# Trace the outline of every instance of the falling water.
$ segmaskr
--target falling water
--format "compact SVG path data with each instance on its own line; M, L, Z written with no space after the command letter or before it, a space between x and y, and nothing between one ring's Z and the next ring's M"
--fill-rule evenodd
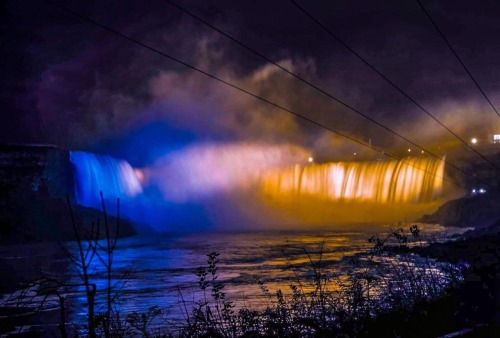
M130 164L123 160L119 160L108 156L98 155L81 151L70 151L70 161L74 168L75 192L75 198L77 203L84 206L100 208L100 192L102 191L106 198L111 199L133 197L142 192L142 188L138 178L134 170Z
M351 162L345 162L318 164L296 165L290 168L278 170L265 174L262 179L262 187L265 194L273 196L289 196L302 197L313 196L319 198L331 200L353 200L361 202L390 203L410 202L415 203L432 201L441 193L443 181L444 160L425 158L407 158L401 161Z
M201 157L200 164L183 161L172 161L166 166L153 170L149 167L134 169L128 162L110 157L79 151L70 151L70 161L74 168L75 198L76 204L101 209L100 191L102 191L108 205L113 205L119 197L123 206L121 215L129 220L162 231L189 225L194 228L216 225L222 227L232 228L235 223L246 224L250 227L269 226L281 227L314 225L319 227L330 223L375 222L385 222L420 216L435 207L443 186L444 162L436 159L422 158L407 158L401 161L349 162L291 165L271 162L268 166L262 165L244 170L228 161L203 168L205 156ZM225 172L228 179L221 181L216 172ZM180 192L186 192L185 200L174 199ZM182 175L173 175L181 171Z

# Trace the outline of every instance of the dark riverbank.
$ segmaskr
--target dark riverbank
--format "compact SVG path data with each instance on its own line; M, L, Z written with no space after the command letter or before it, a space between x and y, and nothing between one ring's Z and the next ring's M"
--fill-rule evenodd
M34 144L0 144L0 243L12 244L17 243L70 240L74 239L74 230L67 198L71 201L76 223L82 229L80 235L85 235L86 230L100 218L103 226L102 211L80 206L75 202L74 179L68 151L52 145ZM129 222L121 220L119 236L129 236L135 233ZM116 202L107 206L109 224L116 224ZM116 227L111 226L111 232Z
M3 276L0 280L0 335L11 332L17 328L23 327L27 328L28 333L12 336L29 337L53 337L58 335L57 325L45 325L49 323L58 323L60 317L58 303L50 300L42 307L43 311L37 313L37 308L43 297L35 287L30 293L29 286L47 274L56 279L63 280L64 276L68 270L67 257L62 247L53 241L10 244L2 243L0 247L0 271ZM27 297L20 297L21 290L27 290ZM8 299L11 294L14 302ZM15 302L17 296L20 302ZM29 299L34 296L32 303ZM36 327L42 327L38 331Z
M439 336L452 337L498 337L500 331L500 222L492 226L468 232L454 241L443 243L434 243L426 247L419 247L411 250L419 255L461 265L464 269L464 281L457 287L450 289L440 298L430 302L420 302L410 309L391 311L380 315L374 320L367 324L364 336L405 337L435 337Z
M8 244L17 243L52 241L75 240L75 234L71 217L70 207L67 202L61 199L50 199L35 193L29 193L28 196L12 196L7 202L0 204L0 242ZM76 225L80 228L80 235L84 236L93 224L97 226L98 219L100 227L99 226L100 238L104 237L104 218L101 211L72 204L71 207ZM135 234L132 224L126 220L120 219L118 237L126 237ZM116 206L108 206L108 213L107 217L110 227L111 234L114 238L117 221Z
M436 212L432 214L425 215L418 220L419 222L433 224L440 224L444 226L461 227L472 227L479 228L491 226L497 222L500 218L500 193L496 192L486 192L484 193L469 194L463 197L449 201L440 206Z

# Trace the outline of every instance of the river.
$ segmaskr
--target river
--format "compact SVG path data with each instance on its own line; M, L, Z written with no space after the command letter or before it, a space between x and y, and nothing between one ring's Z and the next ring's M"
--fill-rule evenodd
M265 282L272 293L278 289L289 290L289 284L308 280L311 274L311 260L317 263L320 259L331 276L341 277L353 272L353 260L372 246L367 239L374 235L382 235L396 229L400 225L382 226L359 226L327 231L207 232L203 233L167 234L152 236L137 236L119 239L113 254L112 277L113 293L119 292L113 307L123 315L135 312L146 312L149 307L157 306L162 310L163 318L167 317L171 320L182 320L184 303L189 307L201 299L202 293L198 286L198 278L195 273L197 267L207 266L207 253L218 252L218 280L223 283L227 299L234 301L237 307L243 306L254 309L262 308L264 295L255 278ZM2 261L9 261L9 266L17 266L16 275L24 274L34 278L39 269L56 276L66 284L81 284L80 269L59 250L48 250L50 244L16 246L16 252L9 252L14 246L2 247ZM69 322L83 324L86 319L86 299L83 287L66 286L61 289L67 299ZM96 312L106 312L107 271L97 254L90 265L90 281L97 285ZM453 234L464 230L420 224L425 240L444 240ZM77 256L77 242L64 242L63 246L71 253ZM57 299L53 298L44 305L47 311L53 311L58 308ZM3 306L16 297L8 299L14 290L3 293ZM105 259L104 251L99 249L101 258ZM41 298L33 298L33 304ZM105 241L100 241L100 245L105 246ZM32 295L38 292L33 288ZM415 264L419 264L415 256Z

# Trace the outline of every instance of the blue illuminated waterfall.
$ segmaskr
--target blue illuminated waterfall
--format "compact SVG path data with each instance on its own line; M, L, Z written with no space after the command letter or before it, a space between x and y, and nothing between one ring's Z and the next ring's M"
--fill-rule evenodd
M108 156L98 155L81 151L70 151L70 160L74 169L75 191L75 198L77 203L84 206L98 208L101 206L100 193L102 191L105 198L108 200L124 199L136 196L142 192L142 187L131 165L127 162L123 160L119 160Z

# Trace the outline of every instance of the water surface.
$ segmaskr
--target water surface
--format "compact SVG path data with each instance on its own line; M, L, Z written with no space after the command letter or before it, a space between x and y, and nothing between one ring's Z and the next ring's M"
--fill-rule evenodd
M151 306L157 305L167 314L174 318L181 317L182 303L193 304L200 300L203 296L198 284L198 278L195 273L197 267L207 266L207 253L219 252L218 280L226 285L224 289L228 299L232 300L239 306L245 306L257 309L263 306L264 296L255 278L265 282L272 292L278 289L289 290L289 284L309 280L312 274L311 261L316 263L320 260L329 274L339 277L353 272L352 259L359 256L373 246L367 240L374 235L381 235L397 228L396 226L372 226L340 231L314 231L292 232L283 231L206 233L146 236L136 236L119 240L113 256L113 284L121 287L116 307L123 313L144 312ZM106 272L100 259L95 259L91 269L91 279L97 286L97 311L105 311L105 292L107 285ZM419 225L425 234L422 240L444 240L447 236L461 230L428 225ZM85 297L82 289L70 297L74 303L73 320L80 321L85 318ZM78 282L80 278L74 265L70 264L67 278L73 282ZM76 248L74 241L66 244L74 253ZM417 257L413 257L414 264L418 264Z

